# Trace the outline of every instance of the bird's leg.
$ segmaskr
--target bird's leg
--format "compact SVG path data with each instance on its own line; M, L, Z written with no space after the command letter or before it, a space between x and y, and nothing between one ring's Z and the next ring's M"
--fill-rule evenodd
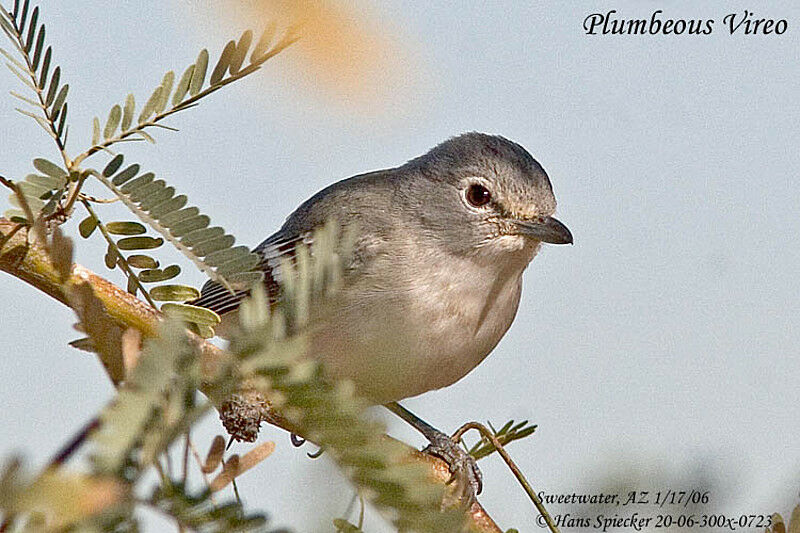
M463 493L466 503L471 504L482 489L482 476L475 459L447 434L435 428L396 402L390 402L384 406L407 422L424 436L430 443L422 452L438 457L446 462L452 475L450 482L459 479L467 483L462 483Z

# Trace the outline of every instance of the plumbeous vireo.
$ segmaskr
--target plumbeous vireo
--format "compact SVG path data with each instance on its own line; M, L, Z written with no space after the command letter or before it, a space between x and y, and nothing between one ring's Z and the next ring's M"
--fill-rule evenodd
M335 379L351 379L362 396L382 405L450 385L466 375L492 351L513 322L520 301L522 274L543 243L561 244L572 243L572 235L566 226L553 217L556 202L549 179L543 168L523 147L502 137L469 132L447 140L425 154L395 168L370 172L339 181L314 195L291 214L280 229L256 248L269 281L288 243L297 242L333 217L342 228L353 224L357 232L350 268L346 268L343 288L337 295L335 312L327 313L324 323L310 324L310 355L322 361L326 374ZM233 294L213 282L207 282L195 304L217 311L226 322L235 314L244 293Z
M361 395L382 404L450 385L468 373L489 354L509 328L515 316L520 299L522 274L543 243L563 244L573 242L569 229L553 217L556 202L547 173L523 147L502 137L469 132L446 141L425 154L395 168L366 173L336 182L311 197L290 215L280 229L255 248L265 269L277 268L278 261L271 260L287 253L282 243L295 243L333 217L342 228L354 223L358 233L352 255L353 268L347 269L344 286L337 298L337 311L328 314L325 324L311 324L311 354L321 360L329 377L352 379ZM207 282L194 304L209 308L229 320L245 294L232 294L214 282Z

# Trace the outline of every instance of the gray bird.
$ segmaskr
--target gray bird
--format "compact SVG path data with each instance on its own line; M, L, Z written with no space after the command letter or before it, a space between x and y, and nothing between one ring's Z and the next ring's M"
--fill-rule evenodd
M429 451L446 459L453 470L471 466L479 490L481 481L476 467L449 438L397 404L398 400L450 385L463 377L488 355L510 327L519 305L523 272L543 244L572 244L572 235L566 226L553 217L556 203L549 178L537 161L521 146L502 137L470 132L447 140L421 156L395 168L366 173L340 181L318 192L290 215L282 227L254 250L261 256L268 292L277 298L280 257L290 253L293 246L333 217L343 229L354 225L357 235L351 262L346 270L343 289L337 294L336 309L322 320L310 323L311 355L321 361L327 375L334 379L351 379L361 395L386 406L416 427L432 442ZM229 324L246 292L233 294L213 282L207 282L195 304L215 311Z

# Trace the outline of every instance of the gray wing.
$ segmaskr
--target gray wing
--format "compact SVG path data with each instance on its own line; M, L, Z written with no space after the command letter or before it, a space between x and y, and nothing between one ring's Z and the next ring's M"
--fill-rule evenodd
M274 301L278 298L280 281L278 270L282 258L294 258L296 244L303 242L310 245L312 233L287 237L284 233L279 231L267 239L253 250L262 258L256 268L260 269L264 274L264 286L270 301ZM233 292L216 282L208 281L202 286L201 295L198 299L187 303L209 309L220 315L236 310L243 299L247 297L250 292L246 290Z
M265 274L264 283L271 301L275 301L279 294L279 266L282 258L294 257L296 245L301 242L310 244L314 229L323 225L333 216L343 227L355 222L356 226L367 225L370 229L373 239L359 239L347 270L351 270L366 260L371 241L378 241L388 233L388 228L394 227L392 223L395 214L392 198L394 187L393 181L388 178L394 173L392 169L372 172L352 177L333 184L311 197L289 216L282 228L254 249L262 258L258 266ZM200 298L189 303L210 309L220 315L237 309L244 298L248 295L248 290L232 293L217 283L209 281L202 288ZM368 221L365 214L372 214Z

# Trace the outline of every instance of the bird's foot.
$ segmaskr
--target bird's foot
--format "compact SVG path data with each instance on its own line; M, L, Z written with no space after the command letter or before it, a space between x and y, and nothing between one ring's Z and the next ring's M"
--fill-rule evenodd
M476 459L460 446L459 442L432 426L409 411L397 402L388 402L385 407L400 417L425 436L430 443L422 452L441 459L448 465L451 476L447 484L455 483L456 490L451 493L460 502L470 506L475 502L477 494L482 491L482 475L476 463Z
M307 440L294 433L290 433L290 438L291 442L294 447L300 447L304 445L307 441ZM321 446L317 451L312 453L307 451L306 455L311 459L316 459L322 456L325 450Z
M427 436L430 442L423 452L441 459L448 465L451 475L448 484L456 483L457 495L458 499L469 506L476 500L476 496L482 492L482 474L477 465L477 460L447 434L437 431L436 434Z

